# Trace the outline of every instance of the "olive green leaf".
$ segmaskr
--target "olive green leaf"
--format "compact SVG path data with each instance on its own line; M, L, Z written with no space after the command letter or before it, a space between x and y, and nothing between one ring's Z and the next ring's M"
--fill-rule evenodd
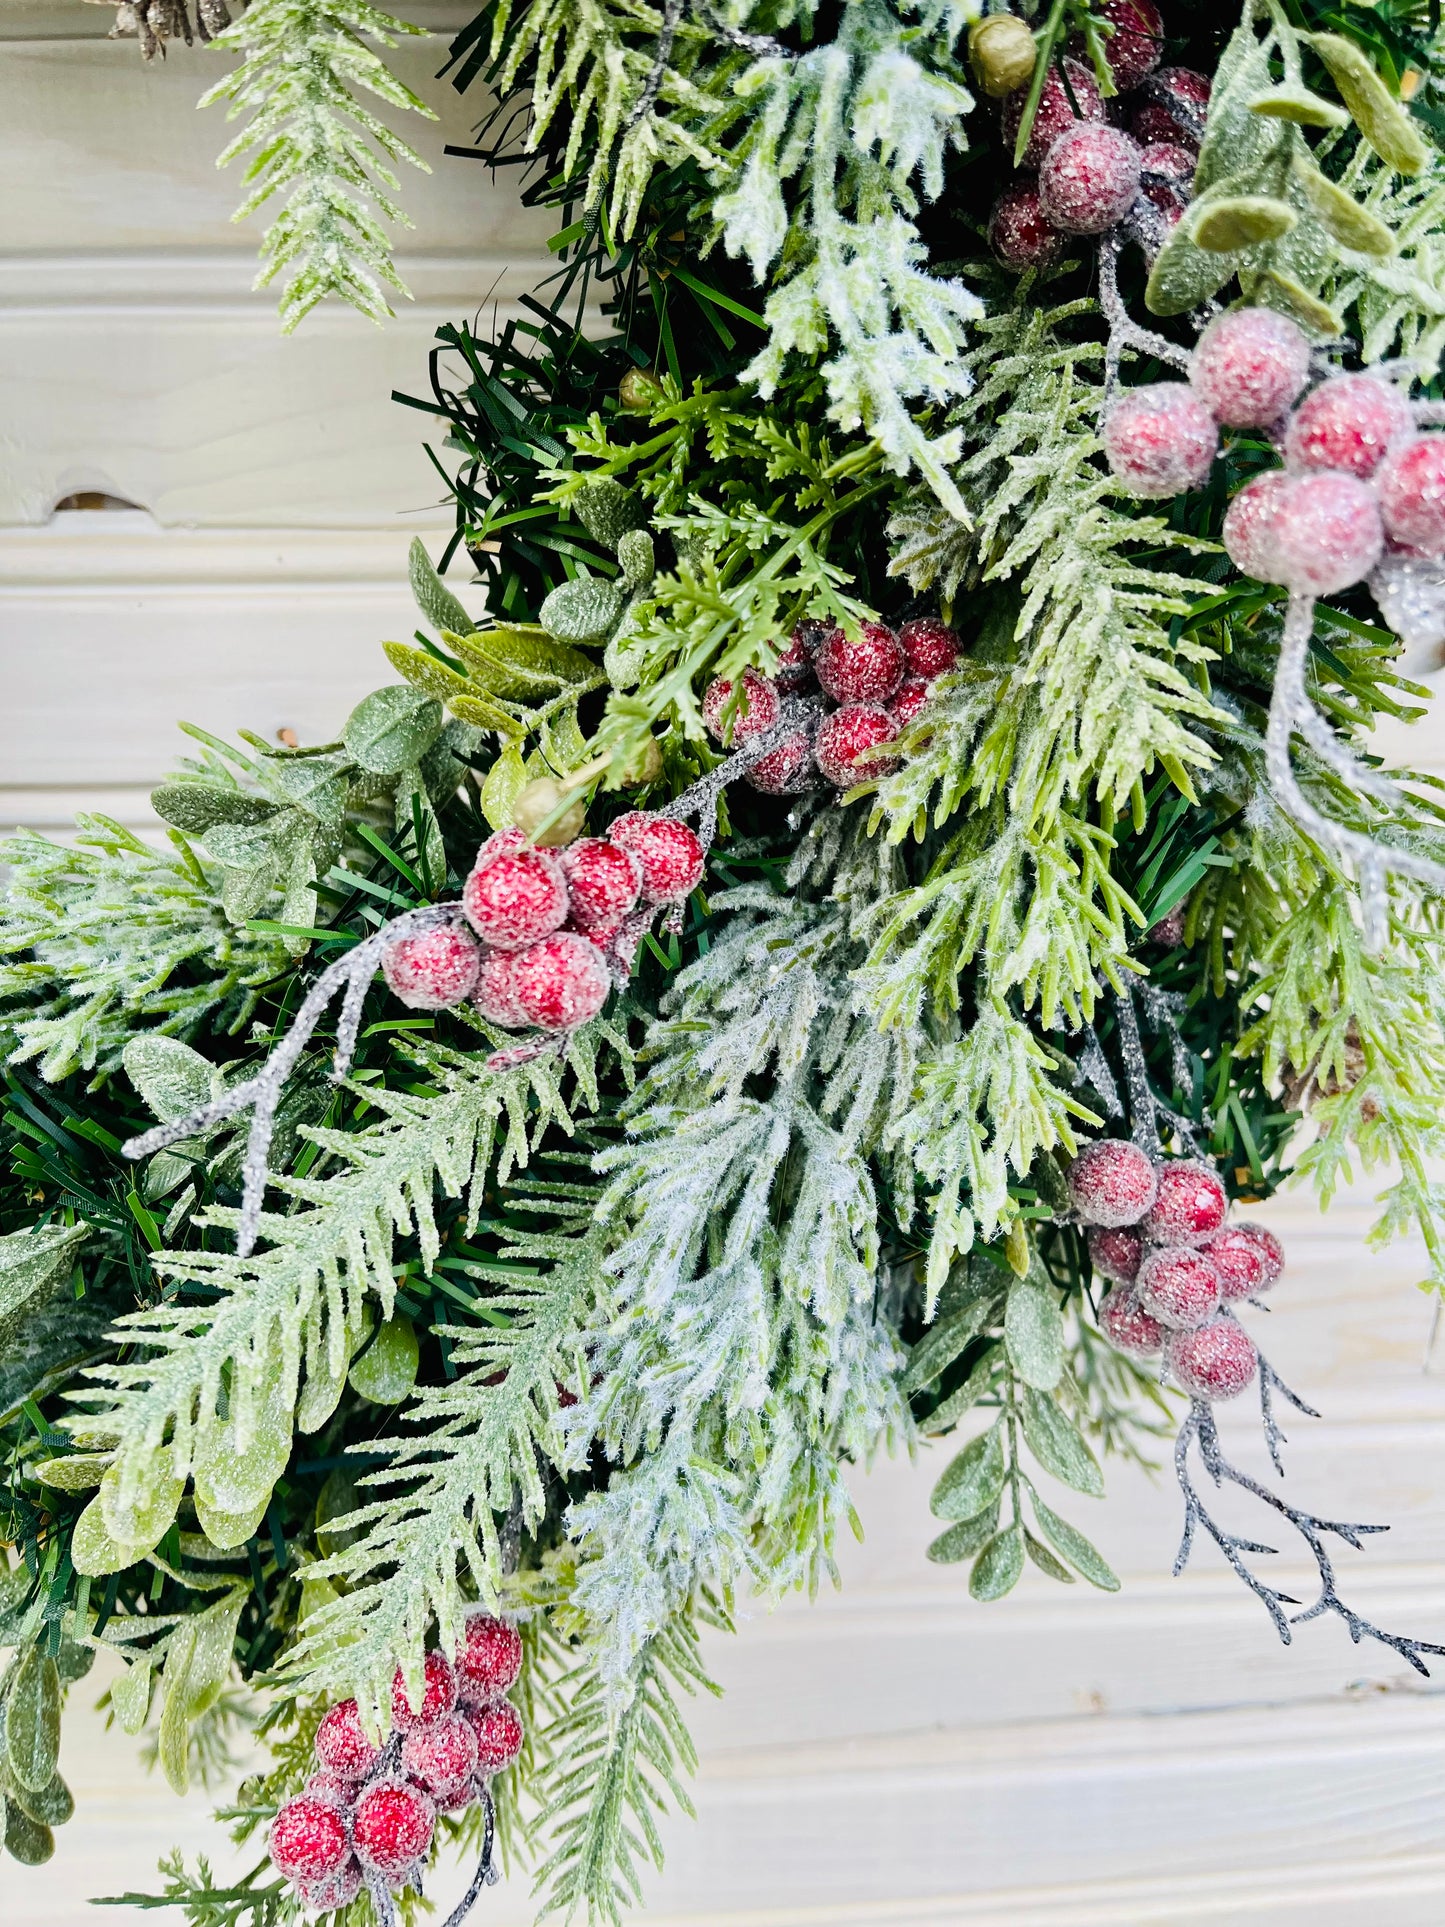
M159 786L151 792L150 801L158 816L188 834L202 836L219 824L258 825L276 813L277 804L265 797L235 787L196 780L170 783Z
M51 1828L67 1823L74 1815L74 1799L64 1780L57 1772L39 1793L22 1787L17 1783L5 1786L6 1801L13 1800L38 1827Z
M411 645L387 640L382 646L387 659L407 683L442 702L450 704L454 696L475 693L467 677L428 653Z
M90 1227L83 1222L70 1227L54 1225L31 1231L21 1231L0 1236L0 1348L4 1347L34 1315L41 1311L71 1272L78 1254L90 1235Z
M111 1461L109 1453L78 1453L34 1463L29 1469L30 1474L40 1483L54 1489L72 1493L97 1488Z
M164 1663L165 1700L160 1723L158 1756L170 1786L181 1795L189 1788L189 1727L217 1701L230 1673L237 1625L249 1593L239 1588L200 1613L182 1620L170 1636Z
M54 1659L33 1646L22 1658L13 1679L6 1707L6 1762L19 1787L37 1793L47 1786L57 1770L60 1738L61 1686Z
M416 603L425 619L437 633L447 630L466 632L473 624L459 601L440 579L420 538L414 538L408 552L409 580Z
M1321 128L1340 128L1349 124L1349 115L1341 108L1299 83L1287 83L1257 93L1248 103L1249 111L1262 116L1288 121L1297 125Z
M596 542L615 551L627 532L639 529L646 519L646 505L640 497L611 477L601 476L589 481L569 498L569 505Z
M1076 1583L1075 1575L1044 1545L1024 1528L1024 1547L1029 1560L1049 1577L1060 1583L1071 1585Z
M621 589L612 583L596 577L578 577L553 589L542 605L539 618L549 634L562 642L578 644L601 642L609 636L623 613L626 599Z
M913 1349L899 1387L906 1393L918 1390L929 1384L951 1365L990 1321L996 1312L999 1300L996 1294L979 1297L959 1311L942 1319L928 1331Z
M220 1074L207 1058L178 1039L151 1032L131 1038L126 1045L121 1059L130 1081L159 1122L171 1122L210 1102L223 1089Z
M1099 1552L1085 1536L1049 1508L1030 1486L1030 1494L1037 1523L1041 1531L1055 1547L1084 1578L1099 1589L1111 1592L1120 1590L1121 1581Z
M978 1553L998 1529L999 1507L996 1503L971 1519L960 1521L950 1526L929 1545L926 1556L935 1563L957 1563Z
M1395 251L1395 240L1390 228L1356 201L1351 194L1326 177L1313 162L1297 156L1291 171L1311 210L1334 240L1348 249L1380 258L1390 257Z
M993 1601L1006 1595L1015 1587L1022 1573L1024 1561L1023 1529L1016 1523L993 1536L979 1555L970 1574L969 1590L972 1597L981 1602Z
M1064 1327L1056 1290L1037 1268L1011 1286L1005 1305L1004 1334L1009 1358L1023 1383L1044 1391L1052 1389L1061 1379L1064 1363Z
M939 1479L930 1498L930 1510L940 1519L956 1522L972 1518L996 1501L1002 1491L1006 1474L1002 1424L996 1421L988 1431L970 1442L951 1462Z
M147 1460L128 1488L124 1482L125 1469L118 1462L107 1469L100 1482L99 1502L105 1529L115 1541L149 1550L157 1545L175 1519L184 1491L184 1480L170 1473L168 1453L160 1451Z
M1331 32L1302 35L1322 60L1365 141L1397 172L1411 176L1421 173L1429 160L1429 149L1411 117L1389 91L1359 45Z
M1192 226L1192 240L1197 247L1216 254L1233 253L1285 235L1296 226L1299 217L1287 203L1267 195L1240 195L1220 199L1202 212Z
M966 1380L944 1399L942 1403L920 1423L920 1432L926 1436L932 1436L947 1430L971 1409L992 1388L995 1362L997 1355L996 1346L991 1348L975 1366Z
M342 734L346 749L363 770L379 775L394 775L416 763L441 733L445 720L440 702L423 691L401 684L384 686L367 697L350 713Z
M398 1315L382 1324L375 1337L352 1362L349 1373L350 1386L363 1400L382 1405L397 1405L406 1398L415 1383L419 1360L419 1347L413 1326L405 1317Z
M23 1866L41 1866L53 1856L55 1845L53 1834L49 1828L34 1821L24 1811L17 1799L4 1799L4 1844L8 1853Z
M1025 1388L1021 1408L1025 1439L1034 1455L1047 1471L1074 1489L1092 1496L1102 1496L1104 1483L1097 1461L1079 1432L1069 1421L1055 1400L1030 1388Z
M483 814L495 830L512 826L515 802L529 780L527 767L519 742L514 740L504 745L483 782L480 799Z

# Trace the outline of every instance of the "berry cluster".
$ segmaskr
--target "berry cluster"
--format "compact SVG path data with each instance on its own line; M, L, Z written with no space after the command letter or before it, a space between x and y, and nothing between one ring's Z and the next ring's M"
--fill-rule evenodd
M1128 130L1109 121L1109 109L1087 64L1070 54L1046 75L1022 161L1031 172L1008 189L992 209L988 238L999 260L1014 271L1048 264L1059 257L1068 235L1099 235L1131 221L1151 250L1186 207L1211 83L1205 75L1181 67L1157 70L1163 36L1163 20L1152 0L1105 0L1096 10L1115 30L1106 47L1118 94L1117 110L1128 116ZM1025 96L1022 89L1003 98L1001 133L1011 147L1017 139Z
M627 978L638 939L660 906L683 903L702 877L705 850L695 833L682 822L656 812L633 811L617 819L604 837L586 837L558 850L533 846L520 828L500 831L483 846L463 890L462 906L470 931L455 923L397 940L382 953L382 969L389 987L408 1006L432 1011L470 1000L485 1019L506 1028L535 1027L550 1033L565 1033L586 1022L603 1007L614 981Z
M1257 475L1235 494L1225 518L1222 537L1232 561L1243 573L1311 597L1338 592L1367 578L1384 556L1445 557L1445 436L1419 432L1406 390L1378 372L1331 374L1304 394L1310 379L1310 344L1294 321L1270 309L1245 307L1217 316L1204 330L1192 355L1188 381L1151 384L1123 394L1107 412L1103 436L1111 470L1134 495L1159 499L1205 483L1219 449L1220 427L1262 430L1282 449L1286 465Z
M459 1814L485 1795L490 1778L516 1761L524 1739L520 1718L505 1696L520 1674L521 1641L513 1626L480 1610L467 1617L453 1663L437 1650L426 1655L421 1707L413 1709L399 1669L391 1686L392 1734L379 1746L366 1736L355 1699L332 1705L320 1723L314 1740L318 1767L299 1794L280 1807L270 1829L270 1858L308 1906L324 1912L345 1907L370 1883L395 1891L417 1885L439 1813Z
M1119 1350L1144 1357L1162 1352L1169 1375L1191 1397L1211 1402L1239 1395L1254 1379L1259 1366L1256 1348L1229 1308L1270 1288L1282 1274L1284 1253L1276 1236L1262 1226L1227 1223L1228 1199L1218 1176L1208 1164L1188 1158L1153 1159L1128 1140L1104 1139L1088 1145L1070 1169L1069 1188L1076 1213L1087 1226L1092 1266L1113 1285L1099 1308L1100 1329Z
M716 679L707 687L702 704L703 721L716 740L733 748L775 727L782 717L783 696L803 693L816 686L837 707L804 720L747 770L748 781L766 793L785 794L813 787L817 773L839 789L897 769L898 759L877 754L879 747L893 742L930 701L936 679L956 664L960 647L956 632L937 618L919 618L895 630L876 622L864 623L856 640L826 623L804 622L796 629L772 679L747 669L736 698L730 680Z

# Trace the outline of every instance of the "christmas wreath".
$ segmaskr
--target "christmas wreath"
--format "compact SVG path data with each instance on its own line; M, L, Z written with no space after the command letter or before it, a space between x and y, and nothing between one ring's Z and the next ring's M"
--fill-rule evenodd
M1250 0L1238 27L1185 0L1053 0L1035 14L887 0L491 0L451 49L455 84L491 90L471 156L557 214L557 274L499 330L446 326L419 397L458 524L440 564L412 547L420 629L328 743L224 742L185 724L189 753L153 794L164 838L85 817L73 843L12 839L0 937L0 1438L6 1465L0 1605L3 1839L15 1860L42 1862L73 1803L56 1769L64 1700L102 1648L119 1659L109 1710L184 1790L250 1718L272 1758L228 1813L255 1866L232 1886L175 1856L160 1894L197 1927L414 1921L434 1856L472 1856L459 1924L509 1853L531 1862L544 1908L616 1922L659 1850L656 1811L687 1799L686 1695L707 1687L698 1630L831 1574L854 1467L925 1437L958 1440L933 1490L934 1560L965 1563L979 1603L1007 1595L1025 1568L1114 1591L1118 1579L1075 1520L1104 1489L1103 1461L1173 1439L1186 1560L1211 1547L1259 1601L1280 1638L1326 1614L1420 1669L1445 1646L1365 1619L1346 1599L1336 1557L1381 1527L1310 1514L1237 1460L1252 1423L1282 1471L1281 1407L1310 1410L1259 1349L1259 1295L1308 1289L1251 1211L1291 1171L1328 1197L1354 1164L1392 1168L1377 1237L1418 1230L1443 1290L1445 811L1429 784L1368 755L1372 721L1412 715L1445 637L1445 162L1439 22L1413 0L1338 13L1319 0ZM330 294L381 314L398 140L354 90L409 100L371 45L403 30L360 0L200 0L196 26L243 57L217 91L239 112L288 323ZM1221 1486L1305 1549L1319 1589L1293 1600L1269 1579L1269 1546L1220 1522ZM123 0L148 55L191 27L185 0Z

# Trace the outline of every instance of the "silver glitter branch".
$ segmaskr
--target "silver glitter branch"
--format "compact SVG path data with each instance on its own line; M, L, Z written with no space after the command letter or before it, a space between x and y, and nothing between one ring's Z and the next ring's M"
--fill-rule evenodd
M1120 1045L1128 1091L1132 1141L1152 1159L1159 1157L1163 1125L1179 1137L1194 1157L1208 1161L1189 1120L1162 1103L1150 1084L1132 989L1114 997ZM1163 993L1153 992L1156 1003L1145 1005L1157 1027L1160 1012L1169 1025L1177 1075L1183 1045L1173 1025L1172 1014Z
M1117 266L1124 236L1115 230L1104 237L1099 245L1100 303L1108 328L1105 364L1104 406L1110 401L1117 386L1123 353L1128 347L1155 357L1186 372L1191 364L1191 352L1136 324L1128 312L1117 287ZM1150 205L1141 198L1141 207Z

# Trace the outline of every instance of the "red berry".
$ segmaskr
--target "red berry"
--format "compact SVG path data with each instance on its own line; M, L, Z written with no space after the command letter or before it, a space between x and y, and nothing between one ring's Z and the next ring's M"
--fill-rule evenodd
M608 838L636 856L642 868L643 901L653 904L684 902L702 878L705 860L703 848L693 831L678 820L653 812L633 811L617 819L607 831Z
M1261 1241L1243 1227L1227 1225L1201 1247L1219 1275L1221 1296L1225 1302L1248 1298L1265 1289L1273 1280L1269 1275L1269 1256Z
M1209 476L1218 447L1219 432L1212 417L1187 383L1167 382L1148 385L1128 391L1110 405L1104 421L1104 445L1110 469L1132 495L1148 499L1163 499L1203 484Z
M779 690L792 691L804 686L811 680L813 659L817 649L830 632L832 625L805 619L796 626L785 649L780 652L773 678Z
M522 1663L522 1642L517 1629L508 1622L484 1611L477 1611L467 1615L454 1657L460 1699L464 1705L487 1705L503 1697L519 1677Z
M305 1783L305 1791L308 1796L323 1800L342 1809L350 1807L355 1790L354 1782L334 1772L320 1771L310 1775Z
M420 1725L437 1719L454 1709L457 1697L456 1682L451 1665L443 1653L436 1650L426 1653L421 1684L422 1699L419 1707L413 1710L401 1667L395 1671L391 1692L391 1704L394 1728L405 1734Z
M1136 1286L1141 1306L1165 1325L1177 1329L1189 1329L1201 1324L1216 1312L1220 1298L1220 1277L1204 1253L1183 1246L1153 1250L1140 1266Z
M484 957L473 994L473 1005L484 1019L505 1028L524 1028L529 1021L516 995L515 976L516 952L496 952Z
M517 956L510 981L518 1004L528 1023L551 1032L570 1031L591 1020L604 1006L612 988L610 975L597 947L584 935L564 930L542 940Z
M1411 429L1413 418L1408 399L1397 385L1371 374L1342 374L1324 381L1297 406L1290 423L1286 441L1286 458L1295 467L1346 470L1362 480L1370 476L1384 458L1389 444Z
M733 682L718 677L710 683L703 697L702 714L705 727L717 742L735 747L772 727L780 717L781 705L777 687L750 667L742 677L742 692L725 724L724 712L733 693Z
M1104 52L1118 93L1125 93L1137 86L1158 65L1164 33L1163 18L1152 0L1095 0L1091 10L1095 18L1105 21L1116 30L1104 43ZM1078 54L1086 53L1083 36L1075 33L1070 39L1070 50Z
M368 1740L362 1725L357 1702L353 1697L333 1705L322 1718L315 1736L315 1755L324 1769L344 1779L354 1781L364 1779L376 1764L380 1749Z
M1181 903L1156 922L1146 933L1148 940L1167 949L1177 948L1184 940L1186 924L1185 906Z
M336 1872L320 1880L298 1882L298 1891L307 1906L319 1912L333 1912L348 1907L360 1892L363 1884L363 1875L358 1861L352 1856Z
M1374 488L1343 472L1319 470L1292 476L1288 490L1282 494L1271 525L1272 579L1299 593L1316 596L1334 593L1366 578L1383 552L1384 534Z
M1411 438L1387 457L1377 477L1380 509L1386 531L1394 541L1429 556L1445 555L1445 435L1420 435Z
M1164 216L1171 227L1179 219L1190 197L1189 190L1194 174L1194 158L1190 151L1175 144L1155 141L1141 148L1141 174L1164 177L1162 179L1143 179L1143 193Z
M560 862L568 887L572 924L585 932L602 926L614 930L636 905L641 894L642 870L636 857L607 838L582 838L560 852Z
M1225 548L1231 560L1242 573L1261 581L1272 581L1275 566L1274 535L1276 520L1294 479L1283 469L1265 471L1246 483L1233 498L1224 519L1222 533Z
M909 723L928 706L933 694L931 682L920 676L908 676L888 704L887 709L895 734L900 736Z
M1309 344L1299 327L1287 317L1267 308L1245 308L1223 313L1208 324L1194 349L1189 379L1196 393L1222 426L1269 428L1281 418L1303 388L1309 372Z
M1173 67L1157 70L1150 85L1147 98L1133 113L1130 124L1133 135L1141 144L1170 143L1197 151L1200 142L1190 123L1201 123L1210 100L1211 84L1209 77L1194 70ZM1171 112L1171 107L1178 107L1179 113Z
M437 1791L432 1796L439 1812L462 1813L472 1806L478 1796L475 1777L455 1782Z
M1171 1335L1166 1348L1166 1361L1176 1384L1189 1395L1211 1401L1232 1398L1245 1390L1255 1377L1259 1356L1249 1336L1232 1318L1218 1316L1196 1329Z
M284 1803L271 1824L269 1839L271 1857L278 1870L289 1880L319 1880L341 1869L352 1850L343 1813L332 1802L303 1793Z
M1215 1234L1224 1225L1228 1204L1224 1187L1212 1168L1199 1160L1178 1158L1162 1160L1157 1167L1157 1194L1140 1227L1147 1242L1158 1246L1194 1245Z
M455 1712L412 1730L403 1740L401 1758L403 1771L434 1797L472 1776L477 1764L477 1741L472 1726L462 1712Z
M1262 1254L1264 1273L1259 1291L1267 1290L1277 1283L1283 1272L1285 1260L1284 1248L1278 1237L1265 1226L1255 1223L1244 1223L1237 1226L1238 1231L1255 1242Z
M1051 145L1039 171L1039 202L1046 219L1055 227L1074 234L1093 235L1106 231L1124 218L1138 196L1141 182L1140 149L1129 135L1109 125L1084 122L1064 132Z
M902 682L907 664L901 641L887 625L870 622L863 624L857 641L849 639L842 630L835 630L819 650L813 667L824 691L838 703L883 702Z
M474 987L481 960L480 948L468 932L455 926L446 926L415 937L399 939L388 946L382 954L382 970L387 984L403 1004L414 1009L435 1010L461 1003Z
M1133 1355L1146 1356L1158 1353L1163 1347L1167 1334L1164 1326L1143 1308L1134 1289L1121 1286L1109 1292L1099 1306L1098 1319L1101 1330L1115 1348Z
M808 787L814 765L812 744L805 729L786 737L773 749L749 767L746 779L758 790L772 794L786 794Z
M1157 1185L1156 1169L1144 1152L1128 1140L1100 1139L1086 1145L1072 1164L1068 1178L1069 1192L1076 1211L1084 1222L1111 1228L1135 1224L1144 1216L1155 1200Z
M1089 1229L1087 1241L1090 1258L1095 1271L1115 1284L1131 1285L1137 1274L1143 1251L1143 1240L1137 1232L1125 1227L1099 1227Z
M1021 165L1037 170L1054 141L1077 122L1076 114L1057 67L1052 67L1045 80ZM1105 117L1105 105L1091 71L1074 60L1066 60L1069 88L1084 120L1101 123ZM1002 102L1002 131L1005 144L1012 154L1029 88L1025 87L1007 95Z
M476 1735L478 1750L478 1778L486 1778L509 1767L520 1754L524 1737L522 1721L510 1701L502 1700L488 1708L468 1708L468 1715Z
M568 893L561 868L553 854L536 848L513 848L490 854L484 849L464 886L462 902L467 918L484 942L498 950L520 950L561 926L568 914Z
M900 766L898 758L865 754L881 744L894 741L896 730L887 710L876 704L852 703L843 705L825 718L818 730L815 753L819 769L827 781L841 788L887 775Z
M1028 268L1048 265L1060 257L1064 246L1062 236L1045 218L1040 202L1036 180L1021 181L1007 189L994 204L989 220L988 241L999 261L1007 268L1019 272Z
M908 676L931 680L955 667L960 653L960 642L956 631L938 618L929 617L915 619L904 624L899 632L899 640L904 650Z
M354 1846L363 1866L391 1882L407 1874L429 1849L435 1824L435 1805L429 1796L422 1790L401 1779L380 1780L364 1791L357 1804L353 1821Z

